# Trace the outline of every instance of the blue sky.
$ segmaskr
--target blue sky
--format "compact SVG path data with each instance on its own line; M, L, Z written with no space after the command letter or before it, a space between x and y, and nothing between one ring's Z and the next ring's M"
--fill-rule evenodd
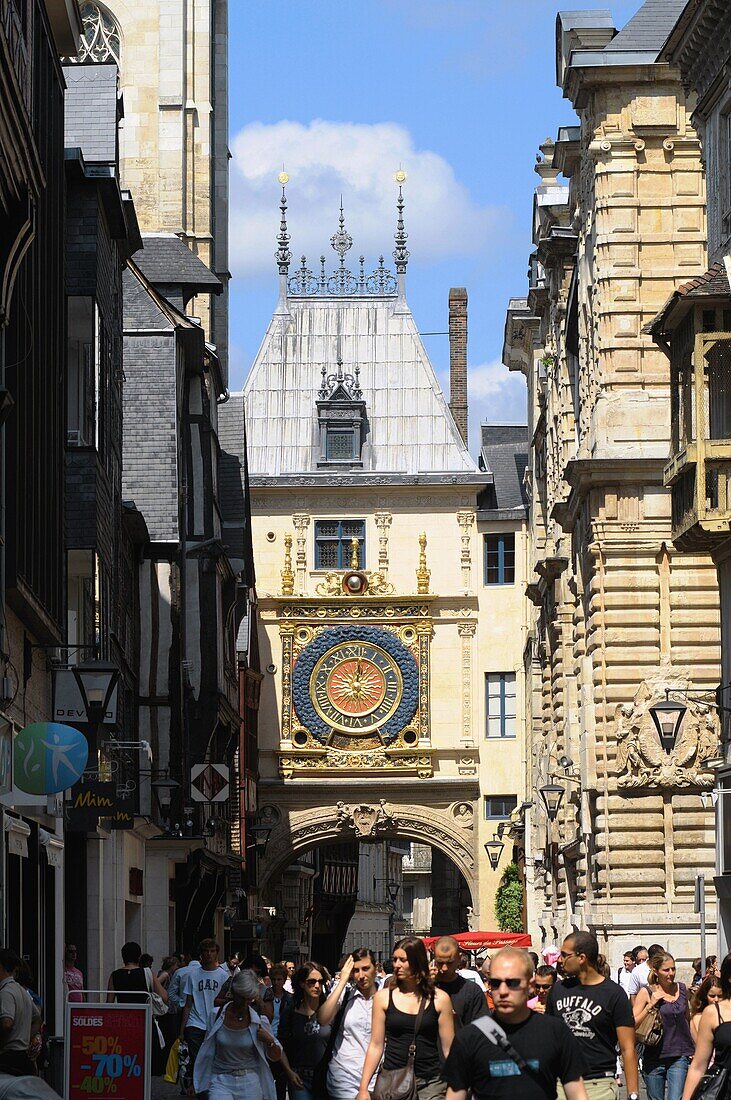
M262 3L233 0L230 7L231 255L231 389L241 388L272 313L277 294L276 247L279 191L275 176L284 162L291 178L287 189L292 252L297 259L303 250L314 262L322 251L336 259L327 242L336 227L340 191L354 243L351 257L364 251L367 264L392 251L395 222L395 187L392 177L401 162L409 177L405 189L410 255L406 294L421 332L446 330L449 286L467 286L469 299L470 434L473 451L480 420L519 422L525 418L524 384L499 365L507 299L525 292L535 157L539 144L574 116L554 82L555 3L544 0L325 0ZM449 365L447 337L425 337L430 357L443 382ZM611 6L616 26L622 27L641 4L624 0Z

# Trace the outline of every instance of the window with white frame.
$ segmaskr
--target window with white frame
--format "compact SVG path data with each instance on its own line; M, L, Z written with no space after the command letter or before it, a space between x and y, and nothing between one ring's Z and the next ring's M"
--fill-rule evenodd
M513 795L498 794L484 797L484 815L486 820L493 820L497 819L504 820L510 817L510 815L517 807L517 796Z

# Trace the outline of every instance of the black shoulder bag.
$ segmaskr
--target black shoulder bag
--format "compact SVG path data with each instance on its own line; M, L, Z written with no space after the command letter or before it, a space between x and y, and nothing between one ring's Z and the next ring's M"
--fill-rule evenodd
M710 1070L708 1070L693 1093L692 1100L724 1100L729 1086L729 1071L723 1064L716 1062ZM718 1004L716 1004L719 1026L723 1023Z

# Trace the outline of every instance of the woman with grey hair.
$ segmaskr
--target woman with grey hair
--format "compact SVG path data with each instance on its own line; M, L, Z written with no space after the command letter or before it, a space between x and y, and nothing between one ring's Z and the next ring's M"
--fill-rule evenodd
M252 1006L260 993L257 975L251 970L241 970L233 978L230 989L232 1000L210 1014L206 1035L197 1057L194 1069L194 1085L196 1094L207 1093L209 1100L276 1100L276 1092L269 1061L278 1061L281 1056L281 1047L272 1032L269 1020L259 1015Z

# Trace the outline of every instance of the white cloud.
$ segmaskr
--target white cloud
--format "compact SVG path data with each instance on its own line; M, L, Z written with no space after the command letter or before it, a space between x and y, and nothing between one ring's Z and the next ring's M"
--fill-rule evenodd
M479 452L481 440L480 426L484 423L497 424L506 423L525 424L527 415L527 393L525 380L522 374L509 371L498 358L487 363L468 368L469 450L476 456ZM449 400L449 370L439 372L439 380L445 394Z
M511 388L516 376L507 369L499 358L488 363L469 368L468 373L468 387L470 396L475 400L480 401L498 395Z
M417 150L407 129L395 123L359 124L315 120L307 125L284 120L273 124L252 123L240 131L232 141L231 202L231 265L236 276L275 272L276 235L279 227L277 175L284 165L291 178L287 190L293 265L303 252L314 267L321 252L326 254L329 268L336 258L328 242L336 228L341 193L343 197L347 227L353 238L353 267L362 252L371 265L380 253L390 258L396 219L394 172L401 164L410 176L405 186L406 211L405 218L411 251L422 261L483 251L489 236L504 220L497 208L477 205L443 156L428 150Z

